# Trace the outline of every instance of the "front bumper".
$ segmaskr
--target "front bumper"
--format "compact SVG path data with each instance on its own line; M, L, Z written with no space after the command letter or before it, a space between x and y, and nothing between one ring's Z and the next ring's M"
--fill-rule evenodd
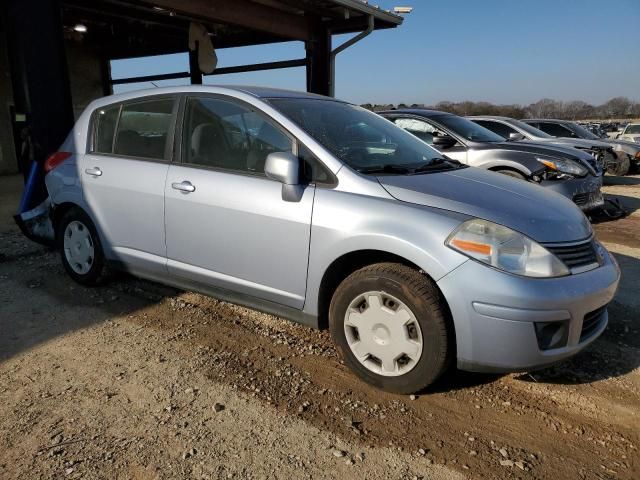
M564 180L544 180L539 184L544 187L552 190L568 198L584 211L592 210L604 206L604 199L601 190L603 183L603 179L602 175L595 176L589 175L583 178L575 178Z
M537 369L557 362L574 355L594 340L605 330L608 320L606 309L601 309L613 299L619 282L620 270L608 252L602 266L587 272L554 279L537 279L518 276L502 272L470 259L440 280L438 284L449 305L454 320L457 348L457 364L460 369L472 371L496 372L524 371ZM564 346L547 350L540 350L535 329L535 322L568 322L568 338ZM596 323L588 325L583 319L593 317L593 312L597 313Z

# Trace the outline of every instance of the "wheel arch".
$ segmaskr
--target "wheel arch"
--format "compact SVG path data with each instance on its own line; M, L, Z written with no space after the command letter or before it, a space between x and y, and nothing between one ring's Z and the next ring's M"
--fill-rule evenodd
M383 250L371 249L362 249L348 252L335 259L328 267L325 271L320 282L317 301L318 327L325 330L328 326L328 315L330 303L334 293L342 281L355 271L366 266L385 262L402 264L421 273L430 279L437 288L436 281L426 272L412 261L401 256ZM443 295L443 299L446 305L446 300Z

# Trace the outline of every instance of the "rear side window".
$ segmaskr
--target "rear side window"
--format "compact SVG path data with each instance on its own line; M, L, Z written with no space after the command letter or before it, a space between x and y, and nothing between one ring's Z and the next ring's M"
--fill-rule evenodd
M120 105L116 105L97 110L94 117L95 139L93 150L94 152L103 153L112 153L113 149L113 140L118 117L120 110Z
M163 159L167 157L166 153L167 141L172 123L174 103L174 99L159 99L123 105L117 127L114 143L113 154L152 159Z

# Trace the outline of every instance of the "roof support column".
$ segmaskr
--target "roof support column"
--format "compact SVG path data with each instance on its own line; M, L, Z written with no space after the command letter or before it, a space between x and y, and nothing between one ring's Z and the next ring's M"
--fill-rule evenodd
M33 159L37 162L43 162L47 156L60 146L73 126L74 119L68 71L64 45L59 0L5 0L7 19L7 38L10 58L12 82L16 104L16 112L26 114L34 152ZM46 194L43 186L32 198L31 205L41 202Z
M330 96L331 90L331 34L327 27L320 26L313 31L312 39L305 43L307 64L306 63L307 92Z
M199 66L198 57L198 50L199 46L196 40L196 48L193 50L189 50L189 57L190 79L190 83L199 85L203 83L203 76Z

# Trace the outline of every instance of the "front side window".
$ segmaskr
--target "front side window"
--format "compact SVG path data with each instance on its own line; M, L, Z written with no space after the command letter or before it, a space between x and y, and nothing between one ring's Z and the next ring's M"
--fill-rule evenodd
M511 133L519 133L514 129L504 124L499 122L486 120L474 120L472 121L487 129L507 139L509 138Z
M113 153L113 142L115 130L120 110L120 104L102 108L95 111L93 120L94 128L94 144L92 150L93 152L109 154Z
M114 154L127 156L161 160L167 157L166 150L168 135L172 124L174 103L174 99L157 99L122 105L121 112L114 143Z
M433 117L433 121L442 125L457 135L469 141L484 143L494 143L503 142L504 138L497 134L465 118L454 115L438 115Z
M295 123L338 159L357 171L373 174L380 173L401 174L414 172L418 169L433 167L440 169L460 167L443 158L441 154L413 135L376 114L357 106L332 100L301 98L274 98L269 100L272 105Z
M639 134L640 132L640 124L631 124L633 125L628 125L625 130L624 134Z
M435 127L424 121L412 118L394 118L394 123L398 126L411 133L425 142L429 144L433 144L433 138L440 134Z
M190 98L187 102L183 134L183 162L189 164L247 172L264 173L265 158L272 152L291 152L293 145L291 138L278 127L266 119L262 114L234 102L217 98Z
M555 123L547 122L540 122L538 128L543 131L554 137L575 137L576 135L568 129L561 125Z

